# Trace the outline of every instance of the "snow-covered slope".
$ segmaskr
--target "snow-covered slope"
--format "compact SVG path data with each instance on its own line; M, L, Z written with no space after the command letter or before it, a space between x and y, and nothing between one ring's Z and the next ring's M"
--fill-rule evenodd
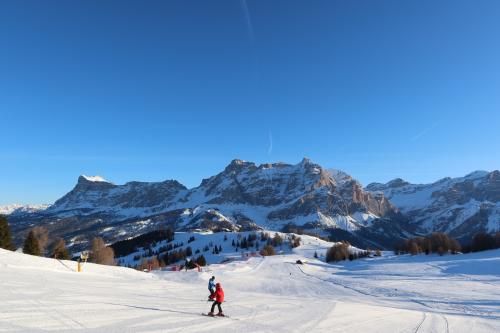
M500 231L500 171L491 172L477 171L463 177L455 178L445 178L431 184L411 184L400 179L392 180L386 184L374 183L368 185L366 189L375 193L382 193L403 212L411 217L412 222L417 226L420 232L442 231L459 238L469 237L476 233L481 231L490 233Z
M168 224L179 230L205 229L242 231L263 228L277 230L305 229L326 235L337 232L344 232L363 242L380 243L395 241L405 234L400 222L405 220L383 195L366 192L360 184L345 173L331 173L306 158L294 165L279 163L258 165L240 160L233 160L222 172L201 182L200 186L189 190L175 180L154 183L132 182L117 186L101 177L80 176L75 187L46 210L12 221L14 234L18 242L27 229L36 224L46 225L54 235L65 238L71 245L80 246L96 234L103 236L110 242L140 234Z
M144 260L148 260L157 257L161 258L166 252L166 246L169 244L177 246L172 249L176 251L185 250L189 247L192 251L191 260L202 254L205 257L207 264L217 264L223 262L235 260L240 260L249 256L259 256L259 250L263 248L267 242L261 239L261 233L249 232L221 232L217 233L207 232L176 232L174 240L169 242L166 240L160 241L145 248L141 247L135 251L126 255L116 258L119 265L125 266L136 267ZM291 243L292 236L300 238L301 247L299 253L310 258L314 258L314 251L320 257L324 257L328 248L337 243L325 241L316 237L307 235L299 235L269 231L264 232L272 238L276 234L283 238L283 243L275 248L276 253L283 254L297 253L298 248L292 248ZM237 245L242 239L253 234L256 238L254 245L247 248L242 248ZM358 253L364 251L353 246L349 246L350 253ZM220 248L221 252L214 253L214 247ZM183 260L179 263L184 264Z
M309 257L306 265L296 265L295 261L311 253L305 245L288 255L252 259L211 266L206 271L143 273L124 268L85 264L81 273L75 272L76 263L36 257L0 250L0 331L13 332L65 331L102 332L365 332L500 332L500 250L457 256L388 256L329 265ZM229 318L210 318L201 316L201 312L208 312L210 304L206 302L208 278L214 274L225 290L225 301L222 306Z

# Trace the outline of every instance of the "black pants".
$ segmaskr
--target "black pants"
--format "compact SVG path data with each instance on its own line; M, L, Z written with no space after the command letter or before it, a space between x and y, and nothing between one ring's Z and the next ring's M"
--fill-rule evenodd
M221 302L214 301L211 308L211 311L213 314L216 304L218 307L219 312L223 312L221 306Z

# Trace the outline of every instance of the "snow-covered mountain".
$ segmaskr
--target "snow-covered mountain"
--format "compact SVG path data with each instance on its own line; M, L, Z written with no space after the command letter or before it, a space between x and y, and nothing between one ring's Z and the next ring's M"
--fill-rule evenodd
M375 183L369 184L366 188L370 192L383 194L404 213L409 216L413 225L417 228L417 232L426 233L433 231L442 231L458 238L469 238L477 232L495 232L500 231L500 172L496 170L491 172L483 171L477 171L460 178L445 178L430 184L411 184L401 179L395 179L385 184Z
M46 204L31 205L15 204L12 204L8 205L0 206L0 215L21 215L26 214L33 213L47 209L50 205Z
M242 231L263 228L277 230L303 229L326 235L334 235L371 244L395 240L405 235L404 218L383 194L364 191L361 184L345 173L326 170L307 159L295 165L280 163L258 165L240 160L234 160L220 173L201 182L200 186L190 190L175 180L160 182L131 182L118 186L100 177L80 176L74 188L48 208L20 218L11 217L14 234L20 238L26 229L36 224L46 225L52 232L67 239L71 245L85 244L94 235L104 236L110 242L168 225L172 226L177 230L205 229Z
M98 176L94 177L80 176L76 186L68 193L54 203L45 213L55 214L59 216L88 215L99 213L114 215L117 219L121 218L151 215L155 213L167 210L172 203L176 201L176 195L187 190L183 185L174 180L169 180L162 182L129 182L123 185L116 185Z

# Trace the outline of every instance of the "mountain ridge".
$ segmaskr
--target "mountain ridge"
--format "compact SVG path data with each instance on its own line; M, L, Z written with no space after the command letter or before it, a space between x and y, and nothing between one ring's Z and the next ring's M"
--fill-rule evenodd
M388 227L398 219L402 219L395 207L380 194L373 194L363 190L361 184L348 175L336 173L334 178L332 173L306 158L297 164L273 163L257 164L235 158L219 173L202 181L199 186L189 189L174 179L161 182L128 182L122 185L117 185L96 176L80 176L74 188L47 208L33 213L13 216L14 234L19 238L32 225L45 225L54 233L68 240L69 246L79 246L92 237L98 235L112 241L168 225L180 230L206 229L215 231L226 230L240 231L264 228L277 230L292 229L302 229L328 236L333 231L342 231L352 234L371 227L376 221L385 219L381 229L399 229ZM383 232L377 232L380 238L384 238Z
M21 210L10 214L15 237L19 242L28 229L35 225L46 225L51 232L66 239L70 246L80 247L87 243L91 237L100 236L111 242L162 227L171 226L177 230L191 230L200 229L217 231L224 230L240 231L261 229L284 230L303 230L339 240L346 239L356 244L387 247L405 237L436 231L450 232L457 237L463 237L473 232L484 230L497 230L499 192L498 172L475 171L464 177L454 178L444 178L431 184L413 184L397 178L386 183L372 183L365 187L346 172L335 169L326 169L306 158L296 164L289 164L281 162L259 164L234 158L220 173L202 180L198 187L188 188L176 180L153 182L130 181L122 185L112 183L99 176L80 176L74 188L49 206L41 209ZM442 208L439 213L449 212L453 204L461 204L464 212L471 211L475 214L479 211L488 213L485 223L484 216L479 219L477 228L469 217L460 222L452 221L453 216L463 220L463 215L451 214L448 220L433 222L432 209ZM472 203L467 206L462 191L479 199L481 190L490 195L493 201ZM420 202L422 193L426 193L430 197ZM474 182L485 186L476 189ZM434 201L439 201L442 207L437 207Z
M386 183L370 183L365 189L374 193L382 193L404 213L409 216L418 233L428 233L434 231L445 232L459 239L464 239L477 232L495 232L500 231L500 173L497 169L490 172L478 170L461 177L452 178L446 177L429 184L412 184L401 179L397 178Z

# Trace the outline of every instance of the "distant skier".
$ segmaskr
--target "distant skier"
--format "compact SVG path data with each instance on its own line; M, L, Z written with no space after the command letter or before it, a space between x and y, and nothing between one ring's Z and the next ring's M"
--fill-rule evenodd
M222 288L220 283L216 283L215 300L212 305L211 310L208 314L208 316L214 316L214 311L216 304L218 307L219 313L218 311L217 316L218 316L224 317L224 314L222 310L221 305L224 300L224 292Z
M210 293L209 298L209 300L213 300L215 296L216 286L215 280L215 276L212 276L209 281L208 284L208 289Z

